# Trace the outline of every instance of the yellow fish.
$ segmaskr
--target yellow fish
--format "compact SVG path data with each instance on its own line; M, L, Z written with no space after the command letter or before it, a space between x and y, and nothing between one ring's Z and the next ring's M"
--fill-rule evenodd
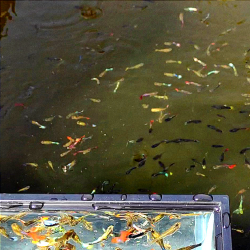
M26 163L24 164L23 165L23 166L27 166L38 167L38 164L36 163Z
M20 192L27 191L30 187L31 186L27 186L23 188L18 190L18 192Z
M167 53L173 50L171 49L173 48L168 48L164 49L155 49L156 52L163 52Z
M153 108L152 107L151 112L160 112L166 110L168 108L168 104L165 108Z
M48 164L50 168L54 171L55 171L53 167L53 165L51 161L48 161Z
M77 121L77 124L81 126L86 126L86 123L85 122Z
M99 103L102 101L99 99L89 98L92 102Z
M144 63L141 63L134 66L130 67L128 67L124 70L126 71L132 69L136 69L140 68L144 66Z

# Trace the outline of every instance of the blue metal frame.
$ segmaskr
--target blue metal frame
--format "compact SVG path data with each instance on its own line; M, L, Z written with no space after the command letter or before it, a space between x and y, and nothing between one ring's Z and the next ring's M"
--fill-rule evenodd
M230 217L229 197L225 195L206 195L202 194L192 195L165 195L153 194L149 195L145 194L125 194L121 195L117 194L97 194L93 195L89 194L0 194L0 210L16 211L23 210L72 210L100 210L105 209L116 210L160 210L183 211L200 211L204 210L209 211L213 211L215 216L215 226L216 248L218 250L232 250Z

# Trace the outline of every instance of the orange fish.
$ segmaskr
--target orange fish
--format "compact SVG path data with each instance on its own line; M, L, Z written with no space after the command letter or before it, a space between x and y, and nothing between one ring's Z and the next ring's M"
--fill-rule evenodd
M38 241L46 239L46 236L44 235L38 235L37 232L25 232L24 234L31 238L35 241L37 242Z
M127 241L128 240L128 236L132 233L128 231L121 231L121 233L119 237L116 237L112 238L111 242L114 243L123 243Z

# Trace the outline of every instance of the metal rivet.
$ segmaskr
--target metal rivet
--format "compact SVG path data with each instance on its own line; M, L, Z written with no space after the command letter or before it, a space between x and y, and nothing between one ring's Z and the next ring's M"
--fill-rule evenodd
M124 194L122 195L121 196L121 200L123 201L127 200L127 196L128 195Z
M93 200L94 196L95 195L89 194L83 194L81 198L81 200L85 201L89 201Z
M161 201L162 197L160 194L151 194L150 196L149 194L149 199L153 201Z
M202 194L197 194L193 196L193 200L196 201L213 201L213 199L212 195Z

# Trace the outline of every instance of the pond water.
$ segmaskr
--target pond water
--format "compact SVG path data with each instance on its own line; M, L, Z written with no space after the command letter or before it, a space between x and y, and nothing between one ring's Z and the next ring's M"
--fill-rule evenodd
M245 1L186 1L168 2L152 1L16 1L5 2L1 11L1 182L1 192L14 193L27 186L27 193L144 193L187 194L206 193L230 195L231 213L239 207L241 194L243 199L243 214L232 213L232 227L245 232L232 231L234 249L249 249L250 241L250 199L249 188L250 166L250 131L250 60L249 3ZM58 144L42 144L41 141L52 141ZM69 148L62 146L71 141ZM64 157L59 155L70 150ZM224 147L212 147L219 144ZM151 147L160 142L159 146Z

